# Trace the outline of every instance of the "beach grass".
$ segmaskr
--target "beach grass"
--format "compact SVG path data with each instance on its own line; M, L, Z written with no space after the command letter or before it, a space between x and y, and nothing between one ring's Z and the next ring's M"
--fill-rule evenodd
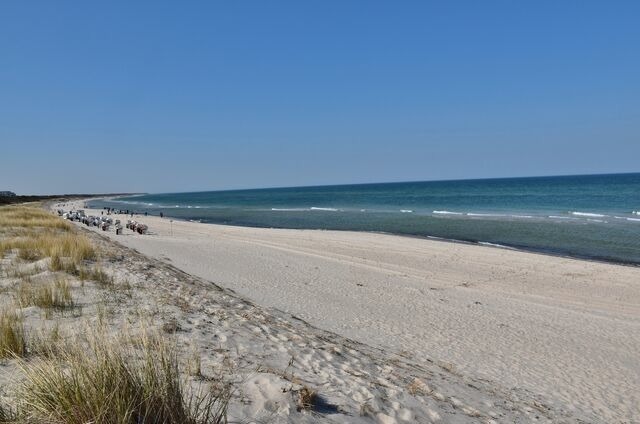
M27 421L66 424L81 424L89 422L98 424L117 423L193 423L226 423L226 410L229 398L227 391L218 392L208 391L197 393L181 376L176 349L162 336L141 334L135 344L105 334L101 329L88 330L86 341L76 341L35 361L21 361L21 368L26 378L19 392L18 415Z
M26 279L20 282L16 288L15 295L17 302L21 308L32 306L36 306L44 310L47 318L51 317L52 312L57 311L61 312L67 309L74 308L75 304L69 282L64 278L57 278L52 282L34 284L30 279Z
M0 257L4 279L3 293L10 294L0 300L0 358L18 366L20 378L10 397L0 392L0 422L64 424L151 423L226 423L230 392L227 384L212 385L202 377L199 355L188 358L183 365L174 342L160 330L152 335L143 327L135 337L115 331L108 321L109 307L101 303L94 307L98 326L74 330L73 337L58 326L62 322L69 325L69 319L53 322L44 320L41 330L34 329L34 314L23 308L36 307L42 310L46 319L51 319L54 313L78 308L72 285L76 281L84 288L86 280L99 289L131 291L129 281L117 285L110 270L103 269L104 252L98 251L92 241L68 222L33 205L0 206ZM11 402L2 403L4 397Z
M72 231L72 225L64 220L58 219L36 205L22 206L4 206L0 207L0 229L15 228L38 229L55 229L68 232Z
M23 357L27 352L27 339L22 316L15 311L15 309L5 307L0 312L0 358Z
M26 261L32 261L47 257L52 258L52 268L59 266L61 258L67 258L78 266L82 261L95 259L96 251L89 240L75 230L71 224L39 208L31 206L2 206L0 210L0 232L5 235L0 242L0 257L4 257L9 251L17 250L17 257Z
M9 407L0 403L0 423L10 423L15 422L15 417L11 410L10 411Z

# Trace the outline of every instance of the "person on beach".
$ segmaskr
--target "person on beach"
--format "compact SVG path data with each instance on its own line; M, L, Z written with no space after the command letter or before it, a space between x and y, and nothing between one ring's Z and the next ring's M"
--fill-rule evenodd
M163 218L163 212L160 212L160 218Z

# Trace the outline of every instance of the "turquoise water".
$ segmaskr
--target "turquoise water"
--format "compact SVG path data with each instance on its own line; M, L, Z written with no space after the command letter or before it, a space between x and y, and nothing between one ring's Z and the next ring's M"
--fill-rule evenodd
M478 243L492 244L556 254L618 262L640 264L640 173L626 174L472 180L395 183L181 193L150 194L89 202L93 206L132 210L203 222L245 226L370 231L449 239Z

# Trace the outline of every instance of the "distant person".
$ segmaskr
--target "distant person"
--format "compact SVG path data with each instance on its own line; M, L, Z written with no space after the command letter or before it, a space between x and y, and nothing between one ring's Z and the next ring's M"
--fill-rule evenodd
M163 218L163 212L160 212L160 217Z

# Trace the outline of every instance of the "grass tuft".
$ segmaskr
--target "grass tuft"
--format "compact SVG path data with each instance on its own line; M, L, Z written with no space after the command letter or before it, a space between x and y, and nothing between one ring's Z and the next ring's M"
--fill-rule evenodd
M25 280L20 283L16 290L16 299L20 307L36 306L44 310L47 319L50 318L53 311L61 312L75 307L75 303L71 291L71 287L66 279L57 279L55 282L46 284L34 284L29 280Z
M35 261L41 258L40 252L34 249L28 248L24 248L19 250L18 257L19 258L26 261L31 261L29 262Z
M0 423L4 424L5 423L9 423L16 422L15 416L13 412L9 409L9 407L1 403L0 404Z
M58 253L54 253L51 257L49 265L50 270L55 271L61 271L65 269L65 265L62 259Z
M100 267L95 267L88 271L85 279L93 281L100 286L107 286L112 285L113 281L112 277L108 274Z
M298 411L302 410L306 410L313 409L316 403L317 399L317 392L311 389L304 385L298 393Z
M0 358L5 358L17 356L20 357L25 356L27 352L27 341L22 316L18 315L15 310L8 309L0 310Z
M185 423L189 424L212 423L225 423L228 393L207 392L201 396L196 396L187 387L180 376L176 351L161 337L143 337L137 348L110 338L99 332L94 332L89 338L89 346L77 343L60 350L56 356L21 365L26 378L20 393L19 414L28 421L67 424L83 424L89 422L97 424L118 423Z

